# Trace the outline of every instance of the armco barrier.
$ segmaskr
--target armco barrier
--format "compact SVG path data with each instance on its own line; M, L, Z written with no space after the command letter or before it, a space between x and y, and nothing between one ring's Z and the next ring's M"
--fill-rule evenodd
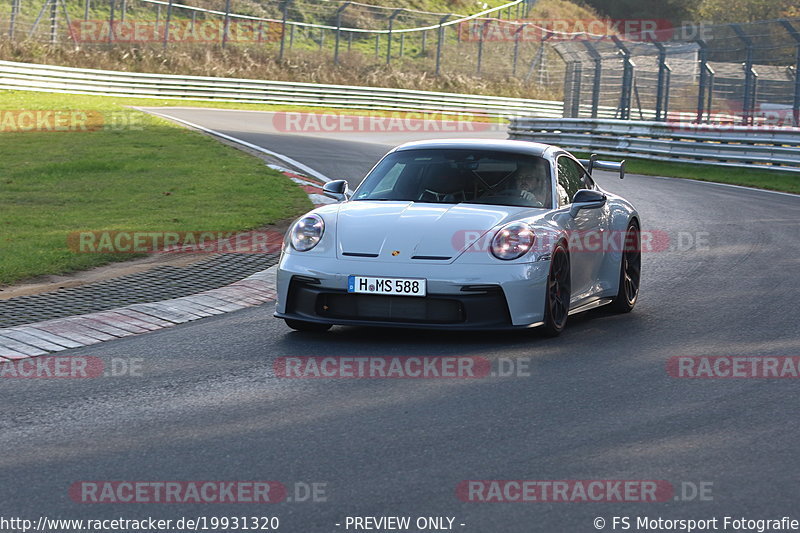
M571 150L613 156L633 155L644 159L705 164L733 167L741 167L800 172L800 128L745 126L595 119L554 119L519 118L510 120L509 138L534 141L558 145Z
M0 61L0 89L121 96L141 98L186 99L201 101L217 101L370 110L465 114L495 117L529 116L536 117L562 117L563 103L554 101L371 87L315 84L307 83L124 72Z

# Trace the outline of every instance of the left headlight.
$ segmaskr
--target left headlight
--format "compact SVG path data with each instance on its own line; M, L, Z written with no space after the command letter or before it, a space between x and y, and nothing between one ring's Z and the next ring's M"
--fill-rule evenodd
M491 249L492 254L499 259L504 260L511 260L519 258L530 250L534 246L535 236L533 230L525 223L516 222L507 225L498 230L492 240Z
M324 220L318 215L312 214L304 217L297 221L290 230L289 235L289 240L293 248L298 251L302 252L310 250L316 246L320 241L324 232Z

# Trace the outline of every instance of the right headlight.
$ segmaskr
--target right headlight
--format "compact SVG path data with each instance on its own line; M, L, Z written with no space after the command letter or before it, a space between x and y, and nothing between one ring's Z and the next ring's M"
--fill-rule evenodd
M530 250L534 246L535 236L533 230L527 224L519 222L513 222L499 229L492 239L491 250L492 254L499 259L504 260L511 260L519 258Z
M320 241L324 232L324 221L319 215L311 214L302 218L295 223L290 230L289 235L289 240L292 247L296 250L302 252L310 250L316 246Z

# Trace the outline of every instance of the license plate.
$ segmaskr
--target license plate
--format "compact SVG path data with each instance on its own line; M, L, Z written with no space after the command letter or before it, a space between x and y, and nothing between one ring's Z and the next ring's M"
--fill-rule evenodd
M378 294L386 295L409 296L426 296L426 280L418 278L396 278L374 277L358 276L350 275L348 281L348 293L355 293Z

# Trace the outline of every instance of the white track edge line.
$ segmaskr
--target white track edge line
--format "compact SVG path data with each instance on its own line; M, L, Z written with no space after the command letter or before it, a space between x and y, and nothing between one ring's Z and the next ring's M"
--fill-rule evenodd
M243 140L199 125L170 115L134 106L132 108L145 113L158 116L165 119L174 121L204 132L230 141L271 156L299 169L326 183L332 181L330 178L300 162L282 154L269 150L257 145Z

